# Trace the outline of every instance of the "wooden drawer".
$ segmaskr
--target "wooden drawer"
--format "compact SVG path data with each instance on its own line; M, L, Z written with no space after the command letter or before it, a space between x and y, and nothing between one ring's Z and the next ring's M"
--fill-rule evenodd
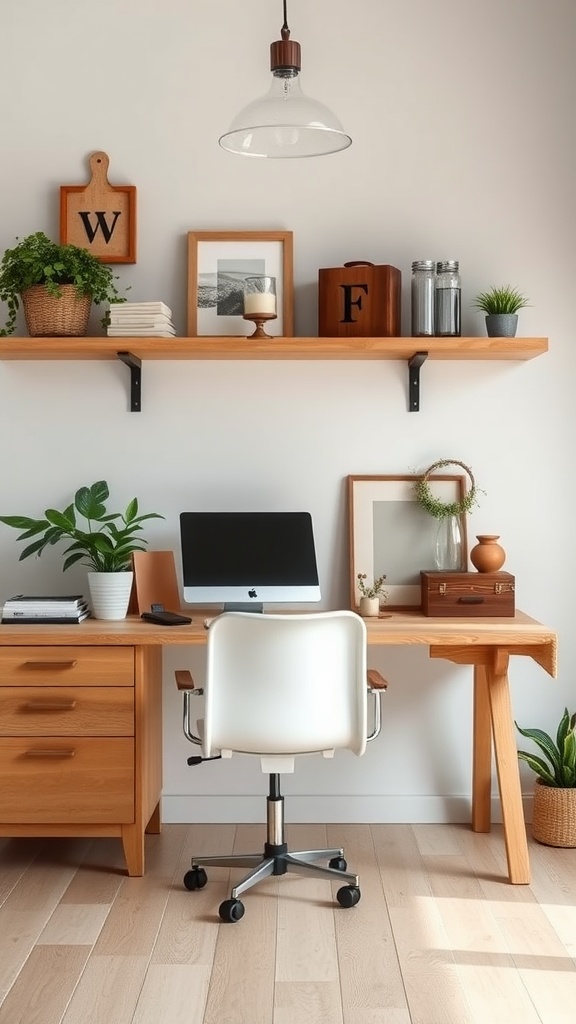
M134 734L134 687L48 687L6 687L0 687L0 736L130 736Z
M93 738L43 738L15 739L0 739L0 820L3 824L26 823L40 824L129 823L134 821L134 741L130 738L97 739Z
M86 647L23 646L0 648L0 686L40 686L44 685L75 686L132 686L134 682L134 648Z

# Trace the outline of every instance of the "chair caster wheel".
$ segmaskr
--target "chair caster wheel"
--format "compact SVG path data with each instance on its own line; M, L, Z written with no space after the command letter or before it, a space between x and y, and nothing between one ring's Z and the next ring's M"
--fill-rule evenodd
M349 885L338 890L337 895L337 899L340 905L344 908L351 908L359 903L361 896L361 892L358 886Z
M185 888L190 891L201 889L207 884L207 875L205 870L201 867L193 866L185 875L183 880Z
M245 910L243 903L237 899L230 899L223 901L219 908L219 915L222 921L228 923L234 923L238 921L244 916Z
M347 861L342 857L333 857L329 862L328 866L333 869L345 872L347 869Z

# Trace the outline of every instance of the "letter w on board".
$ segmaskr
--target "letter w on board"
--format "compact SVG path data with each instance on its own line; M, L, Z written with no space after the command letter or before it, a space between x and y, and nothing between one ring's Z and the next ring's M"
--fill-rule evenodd
M107 176L109 158L105 152L99 151L92 154L89 159L91 178L85 185L60 186L60 240L62 244L70 243L88 250L97 258L106 263L136 263L136 188L132 185L110 185Z
M82 221L89 243L93 242L99 229L100 229L106 243L109 244L115 229L118 218L121 216L121 211L112 211L113 219L109 227L106 218L106 211L93 211L96 218L96 224L93 228L90 219L91 214L90 211L78 211L78 214Z

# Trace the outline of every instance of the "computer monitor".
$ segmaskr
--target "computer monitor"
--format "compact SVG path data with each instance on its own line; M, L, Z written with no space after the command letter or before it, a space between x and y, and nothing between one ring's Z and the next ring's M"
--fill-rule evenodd
M320 592L311 514L307 512L182 512L180 518L184 602L192 604L222 603L226 609L261 610L263 602L282 603L299 603L320 601Z

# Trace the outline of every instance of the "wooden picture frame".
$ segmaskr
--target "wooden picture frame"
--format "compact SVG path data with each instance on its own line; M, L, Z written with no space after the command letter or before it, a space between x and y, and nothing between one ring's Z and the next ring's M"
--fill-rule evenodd
M439 521L429 514L417 503L414 486L422 474L376 476L347 476L350 567L350 607L358 611L360 595L357 585L357 573L366 573L369 582L383 574L387 575L384 585L388 595L383 609L402 609L419 607L421 602L420 570L434 570L434 547ZM432 493L444 502L462 501L466 493L466 477L462 474L434 474L428 480ZM463 543L463 564L468 565L466 515L461 515L460 520Z
M92 154L89 160L91 175L90 181L83 185L60 185L60 244L71 244L86 249L103 263L136 263L136 187L132 185L110 185L107 177L109 158L105 152L99 151Z
M214 336L247 336L253 332L254 324L243 319L243 296L242 277L260 274L276 277L277 318L266 323L266 333L272 336L293 336L293 233L286 231L200 231L188 233L187 335L191 337ZM219 277L226 286L225 295L219 284ZM219 309L219 294L223 296Z

